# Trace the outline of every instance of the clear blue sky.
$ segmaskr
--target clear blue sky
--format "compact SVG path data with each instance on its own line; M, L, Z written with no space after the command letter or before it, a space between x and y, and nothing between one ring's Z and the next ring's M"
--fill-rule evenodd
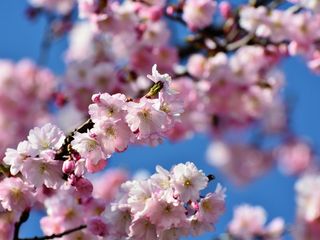
M293 186L295 179L282 176L277 170L273 170L263 177L244 188L236 188L205 162L205 152L209 142L207 136L196 136L195 138L182 142L173 144L166 142L157 148L143 147L131 147L124 153L115 155L111 160L110 167L116 167L121 166L133 171L146 167L152 173L156 164L160 164L167 168L179 162L193 161L206 172L216 174L219 182L227 187L227 212L218 225L216 233L209 233L201 237L192 239L209 239L217 234L222 232L226 223L231 217L234 206L245 202L264 206L269 213L269 217L283 216L288 223L292 223L295 215L295 207ZM293 93L298 99L293 116L293 126L296 133L310 139L316 147L320 147L320 130L319 126L320 120L319 106L320 98L320 78L308 71L302 59L291 59L283 63L288 84L287 91ZM44 27L44 20L32 22L26 20L24 16L26 1L22 0L0 0L0 58L15 60L28 57L35 60L38 56L40 43ZM48 65L55 73L62 73L64 69L62 54L67 45L67 40L62 40L55 43L51 50ZM38 221L40 217L39 213L34 213L29 221L23 227L22 237L41 235L41 231L38 225Z

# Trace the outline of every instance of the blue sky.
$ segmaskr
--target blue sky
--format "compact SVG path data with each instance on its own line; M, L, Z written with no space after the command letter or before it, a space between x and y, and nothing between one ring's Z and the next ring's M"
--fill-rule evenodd
M295 208L293 185L296 178L283 176L275 169L244 188L237 188L231 184L213 168L207 165L205 161L205 151L210 141L208 137L201 135L197 135L192 139L177 143L171 143L167 142L155 148L147 147L130 147L126 152L112 156L109 167L123 167L131 171L135 171L145 167L152 173L156 165L160 164L169 169L174 163L193 161L207 173L217 174L217 180L227 187L227 212L217 226L217 232L209 233L201 237L191 239L209 239L224 231L226 224L232 215L233 207L244 202L261 205L265 207L269 214L269 219L281 215L289 223L294 222ZM318 126L320 122L319 103L320 78L309 71L301 58L286 60L282 65L287 79L287 92L294 95L297 99L293 113L292 126L296 133L311 140L317 150L320 145L320 130ZM26 0L1 0L0 5L0 58L15 60L26 58L37 59L44 26L44 22L41 18L35 22L27 21L24 15ZM50 52L50 57L47 66L59 74L63 73L64 67L62 58L64 49L68 46L66 39L56 42ZM39 213L33 213L30 219L22 228L22 236L42 235L38 223L40 217ZM214 190L215 182L210 189Z

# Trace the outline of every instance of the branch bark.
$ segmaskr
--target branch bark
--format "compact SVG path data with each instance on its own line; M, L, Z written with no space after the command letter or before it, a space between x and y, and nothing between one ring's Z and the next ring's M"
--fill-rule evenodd
M36 235L36 237L28 238L19 238L16 240L45 240L49 239L60 238L66 235L70 234L74 232L79 231L87 227L86 225L79 225L81 226L71 229L67 230L59 234L54 234L46 236L37 237Z

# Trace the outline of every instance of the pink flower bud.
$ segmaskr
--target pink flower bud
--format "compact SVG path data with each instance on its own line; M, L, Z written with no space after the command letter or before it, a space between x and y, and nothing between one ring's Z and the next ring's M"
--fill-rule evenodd
M149 11L149 17L152 21L156 21L160 19L162 16L162 8L158 6L154 6L150 8Z
M91 217L87 222L87 229L93 234L98 236L102 236L102 237L107 235L108 231L107 230L107 226L103 219L100 217Z
M192 202L191 205L194 210L198 211L199 209L199 204L196 202Z
M82 196L90 196L93 190L93 186L91 182L87 179L85 178L81 178L75 183L75 187L78 193Z
M232 15L232 11L231 11L232 9L230 3L227 1L222 1L219 5L219 10L221 15L226 19L231 17Z
M75 186L77 182L77 177L74 175L70 175L68 178L68 182L71 186Z
M92 101L95 103L100 103L100 94L94 94L92 97Z
M75 168L75 162L71 160L66 160L68 161L64 161L62 169L64 173L69 174L73 172Z
M166 13L170 16L171 16L175 13L175 9L174 6L168 6L166 9Z

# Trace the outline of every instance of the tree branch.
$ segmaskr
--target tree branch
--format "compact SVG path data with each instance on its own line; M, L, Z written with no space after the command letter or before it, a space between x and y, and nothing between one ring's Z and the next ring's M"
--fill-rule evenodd
M18 222L15 223L14 234L13 240L19 240L19 232L22 224L27 221L29 217L30 209L25 209L27 210L23 211Z
M79 127L73 131L66 137L64 142L62 146L55 156L55 159L58 160L62 160L62 161L66 160L68 155L70 155L69 148L69 146L71 142L74 138L73 136L74 136L76 132L83 133L84 133L93 128L94 124L91 119L89 119L85 122Z
M71 229L67 230L59 234L53 234L48 236L44 236L38 237L37 236L32 238L20 238L17 240L45 240L49 239L60 238L66 235L70 234L74 232L79 231L87 227L86 225L79 225L81 226Z

